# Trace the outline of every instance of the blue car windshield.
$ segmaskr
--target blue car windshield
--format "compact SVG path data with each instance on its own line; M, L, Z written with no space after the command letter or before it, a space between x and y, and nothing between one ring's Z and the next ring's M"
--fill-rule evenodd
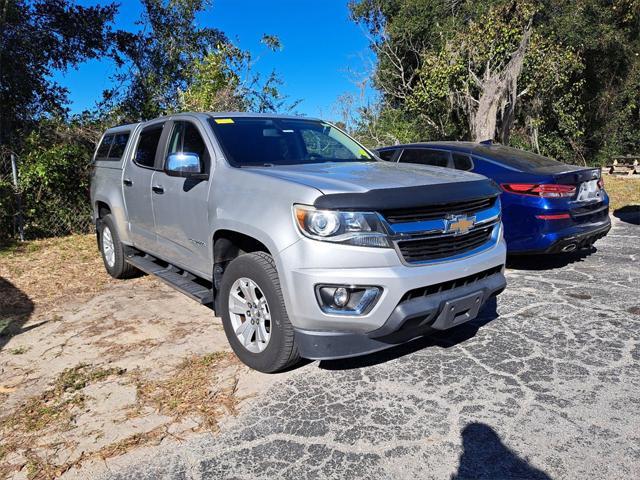
M238 117L220 118L210 118L211 126L229 162L235 167L256 166L287 165L332 162L367 162L378 161L359 144L336 128L324 122L312 120L294 119Z

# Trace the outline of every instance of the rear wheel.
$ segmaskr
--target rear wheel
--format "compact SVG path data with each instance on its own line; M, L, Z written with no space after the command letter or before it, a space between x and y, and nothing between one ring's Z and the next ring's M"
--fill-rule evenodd
M240 255L230 263L225 272L220 287L220 306L225 333L232 348L241 361L252 368L267 373L277 372L297 363L300 358L295 342L294 331L287 314L274 261L271 256L263 252Z
M97 226L98 242L100 250L106 270L113 277L119 279L130 278L140 273L137 269L125 261L125 247L120 241L111 213L100 219Z

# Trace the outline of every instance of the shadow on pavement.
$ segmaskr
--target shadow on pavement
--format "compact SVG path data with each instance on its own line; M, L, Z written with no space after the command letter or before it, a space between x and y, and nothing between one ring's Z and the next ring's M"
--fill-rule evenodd
M2 277L0 277L0 351L4 348L11 338L34 328L42 324L37 324L24 327L25 324L29 319L34 309L34 304L27 295L16 287L10 282Z
M489 479L517 479L540 480L551 480L550 476L543 471L534 467L525 459L520 458L517 454L503 444L498 434L488 425L474 422L467 425L462 432L462 441L463 451L460 458L457 472L451 476L451 480L474 479L478 478Z
M511 269L520 270L538 271L543 270L549 270L566 267L567 265L583 261L587 257L597 252L597 248L594 246L572 253L558 254L522 255L511 255L507 257L507 268Z
M613 215L617 218L627 223L635 225L640 225L640 205L629 205L618 209L614 211Z
M411 341L379 352L352 358L333 360L324 360L319 363L319 368L327 370L345 370L366 367L380 364L429 347L449 348L464 342L474 337L481 327L498 318L497 309L497 300L494 296L487 303L479 314L477 318L464 324L445 331L435 331L427 336L419 337Z

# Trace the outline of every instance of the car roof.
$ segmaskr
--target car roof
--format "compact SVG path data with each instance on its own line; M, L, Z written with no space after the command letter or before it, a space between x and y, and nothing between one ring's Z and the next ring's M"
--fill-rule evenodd
M137 127L141 125L145 125L156 122L159 120L169 120L186 116L195 117L205 121L209 118L256 118L275 119L298 120L323 121L321 119L313 117L309 117L297 115L290 115L267 113L245 112L181 112L175 114L159 117L141 122L120 125L112 127L106 130L105 134L128 130L132 131Z
M215 118L225 117L240 118L268 118L298 120L305 120L320 121L319 118L296 115L277 114L269 113L241 112L207 112L199 115L209 116Z
M391 146L381 147L375 150L383 151L388 149L409 148L419 148L421 147L438 148L449 150L463 151L468 152L475 151L479 147L487 146L479 143L464 141L433 141L431 142L420 142L404 144L399 144Z
M478 155L513 170L539 174L556 173L567 171L567 164L558 161L535 153L506 146L501 144L468 142L464 141L437 141L435 142L423 142L390 146L378 149L380 151L402 148L432 148Z

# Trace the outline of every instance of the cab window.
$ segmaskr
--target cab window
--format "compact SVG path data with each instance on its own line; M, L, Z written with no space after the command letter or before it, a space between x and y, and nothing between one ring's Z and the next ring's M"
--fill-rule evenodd
M113 141L114 135L110 134L109 135L105 135L101 142L96 154L96 159L104 159L108 157L109 152L111 145Z
M108 155L108 159L114 161L119 161L123 155L130 136L130 132L122 132L114 135L110 150Z

